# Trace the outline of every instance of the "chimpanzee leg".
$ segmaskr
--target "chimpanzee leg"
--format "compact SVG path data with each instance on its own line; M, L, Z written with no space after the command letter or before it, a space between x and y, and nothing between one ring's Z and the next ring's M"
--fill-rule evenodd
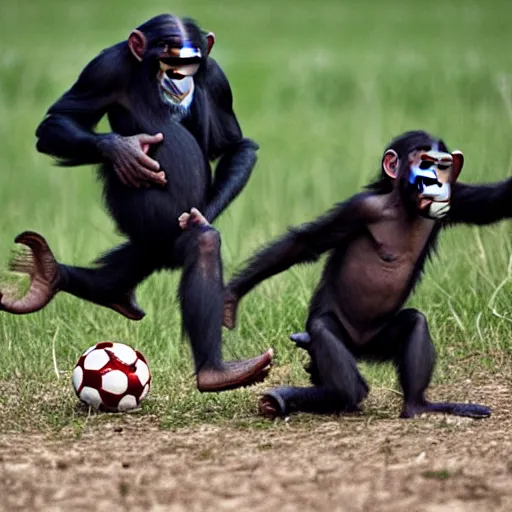
M143 247L130 241L110 251L97 260L99 266L95 268L86 268L59 264L59 279L58 286L60 290L97 304L111 308L131 319L137 320L142 318L145 314L136 304L134 296L134 288L148 277L157 267L157 258L164 249L150 251L148 247Z
M268 373L272 358L272 351L270 350L255 358L243 361L223 362L221 353L224 292L222 265L220 251L220 235L211 225L189 227L177 241L176 246L175 260L183 264L183 270L179 292L184 328L190 340L194 358L197 377L197 386L200 391L221 391L249 385L263 380Z
M40 310L50 302L58 291L65 291L76 296L113 309L131 319L141 319L145 313L135 304L133 288L154 270L155 264L149 250L129 242L119 247L100 259L98 268L81 268L59 264L55 258L45 239L39 234L32 232L24 232L15 239L16 243L25 245L29 250L17 255L10 264L11 270L28 274L32 282L27 293L20 299L9 300L0 293L0 310L15 314L26 314Z
M355 358L344 344L343 333L334 319L325 315L310 320L308 328L311 340L308 347L312 360L315 386L307 388L295 387L284 387L273 389L265 393L260 402L260 412L267 417L285 416L293 412L333 413L359 411L359 405L366 397L369 391L368 386L358 370Z
M356 406L350 407L344 403L339 393L324 386L316 386L311 387L279 387L266 391L260 400L259 407L260 414L270 419L274 419L278 417L284 417L296 412L302 412L320 414L334 414L342 412L354 412L360 409Z
M376 348L375 356L378 360L389 358L393 360L397 368L399 379L404 395L404 403L401 417L409 418L421 413L436 412L479 418L490 416L490 408L476 404L452 403L433 403L425 400L425 392L430 384L435 364L435 348L430 335L426 318L422 313L413 309L407 309L400 312L390 325L370 343ZM387 350L387 354L378 352Z

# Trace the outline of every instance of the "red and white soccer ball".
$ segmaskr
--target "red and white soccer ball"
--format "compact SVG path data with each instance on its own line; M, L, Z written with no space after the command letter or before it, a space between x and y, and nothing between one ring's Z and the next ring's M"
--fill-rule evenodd
M138 351L125 344L116 342L100 342L84 352L79 359L73 371L72 381L75 392L81 401L99 411L119 412L131 410L137 408L148 393L150 388L151 374L145 357Z

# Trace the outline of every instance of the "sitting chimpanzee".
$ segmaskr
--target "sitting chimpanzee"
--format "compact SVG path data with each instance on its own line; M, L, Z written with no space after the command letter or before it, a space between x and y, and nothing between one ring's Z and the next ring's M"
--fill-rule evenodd
M29 257L15 259L11 268L29 273L32 280L28 293L19 300L10 300L0 294L0 309L16 314L32 313L47 305L59 290L114 310L130 319L139 320L145 315L135 302L134 288L156 270L184 267L179 292L184 328L190 339L196 368L198 390L219 391L248 385L263 379L268 372L272 357L272 350L250 360L223 363L221 353L223 282L219 234L210 224L240 192L247 182L256 161L257 144L243 136L232 107L232 93L227 79L218 64L209 56L214 40L213 34L202 31L194 21L170 15L161 15L147 21L132 32L127 40L104 50L86 66L73 86L50 109L37 131L39 151L58 157L62 166L100 164L100 176L104 183L104 195L109 212L128 241L99 259L97 268L80 268L57 263L45 240L34 232L21 233L15 240L30 247ZM99 134L92 130L106 113L113 133ZM213 180L209 161L219 159Z
M461 416L484 417L491 415L489 408L475 404L427 402L425 392L431 380L435 362L435 350L425 317L420 311L402 308L422 274L425 261L434 248L442 228L461 223L484 225L512 217L512 178L501 183L478 186L471 186L456 182L463 165L463 155L459 152L449 153L445 143L422 131L407 132L393 141L386 150L382 159L381 177L364 192L336 206L328 213L315 221L296 228L255 255L248 264L227 286L223 324L230 328L235 326L237 305L241 298L262 281L297 264L316 261L323 252L331 251L311 302L305 332L292 335L291 339L309 352L311 359L309 367L313 387L281 387L268 391L260 400L260 412L269 417L283 416L296 411L327 413L357 410L370 389L355 365L357 360L392 361L396 367L404 398L402 417L411 417L424 412L442 412Z

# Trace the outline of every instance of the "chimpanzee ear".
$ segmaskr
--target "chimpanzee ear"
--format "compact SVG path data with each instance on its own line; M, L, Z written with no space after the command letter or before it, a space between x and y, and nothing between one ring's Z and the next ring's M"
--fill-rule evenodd
M134 56L138 61L142 61L146 48L147 43L146 38L142 32L138 30L133 30L129 36L128 41L128 45L131 51Z
M382 160L382 169L390 178L395 179L397 178L399 164L399 160L398 155L394 150L388 149L385 153Z
M207 55L209 55L213 46L215 42L215 36L213 32L210 32L206 34L207 48Z
M462 170L464 163L464 156L462 152L457 150L453 152L452 153L453 160L452 169L452 175L451 179L454 183L458 178Z

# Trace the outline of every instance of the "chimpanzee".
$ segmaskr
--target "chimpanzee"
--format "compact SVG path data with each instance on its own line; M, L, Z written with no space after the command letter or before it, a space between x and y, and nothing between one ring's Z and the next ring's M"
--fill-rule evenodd
M179 292L184 329L190 339L196 370L197 386L200 391L220 391L248 385L266 378L272 359L272 349L250 360L223 362L221 352L224 289L219 234L210 224L240 192L247 182L256 162L257 144L243 136L232 107L233 99L228 80L218 64L209 56L215 35L202 31L194 20L165 13L149 20L130 33L128 39L104 50L87 65L74 85L50 109L37 130L37 150L55 157L64 167L100 163L99 176L103 182L106 205L118 228L129 240L97 260L95 268L81 268L58 263L43 237L33 232L23 232L15 241L30 247L25 256L13 260L12 269L29 273L32 279L29 291L19 301L0 296L0 309L15 314L31 313L45 307L59 290L114 310L132 320L141 320L144 314L135 301L135 287L156 270L183 268ZM113 133L98 134L93 129L106 113ZM214 179L209 162L217 159Z
M293 229L252 257L247 266L226 285L224 325L229 328L235 327L237 306L242 297L262 281L297 264L316 261L325 251L330 251L322 276L311 301L305 331L289 336L312 357L308 369L314 387L280 387L266 392L260 402L260 413L272 418L299 411L322 413L357 411L370 389L357 368L356 361L393 362L397 370L404 400L401 416L408 418L424 412L440 412L462 416L485 417L490 415L490 408L475 404L451 403L431 403L424 398L435 366L435 351L425 316L416 309L401 309L421 277L425 262L434 249L440 232L443 228L461 223L483 225L512 217L512 178L496 184L473 186L456 182L464 162L462 152L449 152L444 142L423 131L410 131L396 138L386 149L382 159L380 177L363 191L314 221Z

